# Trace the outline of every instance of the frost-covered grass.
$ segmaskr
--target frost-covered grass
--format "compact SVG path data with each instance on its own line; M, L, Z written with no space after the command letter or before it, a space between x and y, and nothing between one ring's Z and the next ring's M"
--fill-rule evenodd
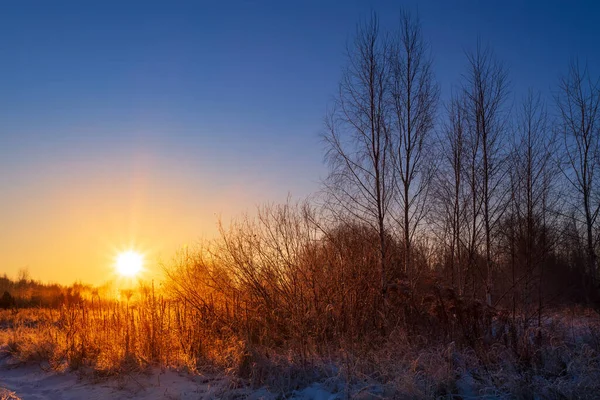
M600 391L600 321L596 313L586 310L574 310L562 309L544 319L542 326L516 326L495 337L482 338L475 346L459 346L455 342L428 344L426 338L418 345L412 345L414 341L402 334L392 336L386 346L379 350L370 352L370 356L358 357L356 370L371 371L369 377L380 382L392 385L396 394L410 398L453 398L458 395L462 398L597 398Z
M73 375L88 383L126 382L123 387L139 387L148 397L148 391L158 390L152 382L163 373L181 374L211 398L233 396L264 398L457 398L594 398L600 391L600 318L590 310L565 308L546 314L541 323L495 319L493 333L470 343L441 339L434 330L428 335L410 335L399 327L379 338L329 346L320 353L314 351L301 355L291 350L253 345L230 333L202 332L194 314L183 305L150 296L131 303L80 303L57 310L35 309L0 312L0 355L9 365L35 369L42 374ZM0 393L0 399L18 398L20 387L18 379ZM119 384L110 384L111 390L119 390ZM210 383L213 393L204 387Z

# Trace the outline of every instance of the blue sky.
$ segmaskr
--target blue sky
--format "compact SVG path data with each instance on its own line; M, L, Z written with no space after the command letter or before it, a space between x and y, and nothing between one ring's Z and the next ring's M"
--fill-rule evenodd
M218 166L225 174L239 172L234 163L253 167L268 174L280 174L288 163L296 176L305 174L293 168L302 166L306 173L319 173L320 152L317 135L328 100L334 94L344 60L344 45L354 32L356 22L374 10L380 14L383 25L392 26L402 4L419 12L435 58L436 72L445 94L457 81L465 64L463 50L473 48L479 34L483 43L489 43L509 68L514 95L527 85L547 92L572 56L586 57L593 67L599 64L600 29L597 24L600 8L596 2L508 1L338 2L330 1L150 2L146 1L102 2L18 1L3 4L0 13L0 124L2 139L2 159L16 163L43 162L49 151L70 157L77 151L109 154L134 150L142 142L168 155L192 156ZM264 171L258 163L273 167Z
M111 201L127 222L122 224L130 236L139 236L138 230L162 232L171 224L177 232L165 249L215 231L215 213L230 216L267 200L282 201L289 192L300 198L317 189L319 180L325 173L319 136L326 108L336 90L345 59L344 50L358 22L372 11L379 13L383 28L395 26L401 5L419 13L433 56L443 99L458 82L465 66L464 50L473 49L479 36L509 68L513 99L519 99L529 87L542 91L547 96L574 56L588 62L593 71L600 71L600 5L595 1L225 1L38 1L7 1L0 3L0 188L0 256L11 253L0 261L0 271L29 266L34 276L44 270L43 256L16 255L15 246L25 253L28 247L41 247L48 235L71 241L69 234L56 235L56 226L67 220L70 231L94 225L83 216L75 223L70 216L75 208L108 212L102 208ZM168 222L142 224L144 228L131 229L133 217L141 209L154 216L168 209Z

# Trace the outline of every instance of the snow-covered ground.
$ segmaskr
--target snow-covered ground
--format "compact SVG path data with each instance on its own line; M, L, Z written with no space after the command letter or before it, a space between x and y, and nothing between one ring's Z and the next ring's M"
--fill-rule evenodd
M46 360L44 357L23 358L0 340L0 400L133 399L258 399L334 400L350 398L363 400L387 398L449 398L454 396L467 399L546 398L569 398L596 399L600 390L600 326L596 314L572 316L564 312L549 315L540 328L534 326L519 333L521 358L516 354L512 342L507 345L500 340L483 348L479 354L474 348L459 348L454 343L413 349L400 339L392 337L390 343L381 351L373 351L368 365L377 365L367 375L357 368L352 376L331 361L324 367L295 381L295 370L276 367L269 371L268 388L251 388L246 381L229 374L200 375L156 368L141 372L122 372L118 376L100 377L91 368L81 367L76 371L58 371L45 368L48 364L20 363L16 359ZM499 323L494 328L499 336L507 328ZM354 365L355 359L348 357L346 367ZM277 387L286 388L284 394ZM504 334L510 339L510 331ZM301 387L293 392L290 388Z
M150 400L167 399L173 400L198 399L215 399L240 398L257 400L262 399L276 399L278 395L263 388L254 390L236 387L233 381L227 377L209 377L156 369L148 373L138 373L125 375L115 378L92 379L79 373L69 372L44 371L40 365L19 365L5 359L0 362L0 400L16 399L29 400L69 400L82 399L86 400L107 399L146 399ZM291 398L299 400L304 399L327 400L342 399L341 394L332 393L319 384L314 384L292 394Z
M88 400L103 399L192 399L217 397L225 389L223 380L210 380L169 371L164 372L154 371L150 374L134 374L100 380L93 380L74 373L66 372L46 372L39 366L14 366L4 363L0 372L0 386L20 399L49 400L84 399Z

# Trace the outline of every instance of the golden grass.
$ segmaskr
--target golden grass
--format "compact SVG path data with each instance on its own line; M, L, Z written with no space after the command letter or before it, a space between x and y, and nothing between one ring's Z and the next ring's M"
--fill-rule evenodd
M130 301L83 301L56 309L28 309L15 311L7 310L0 312L0 341L6 345L9 352L24 362L46 362L49 368L58 369L68 368L75 370L82 368L91 368L98 374L119 374L126 370L143 370L151 365L195 371L199 368L210 365L229 366L239 352L235 341L213 340L207 345L208 336L200 330L202 324L196 323L197 314L183 302L166 300L152 291L146 294L140 292Z
M384 341L375 346L372 342L356 343L341 347L330 347L328 353L314 354L309 361L293 353L262 346L250 346L244 339L220 328L211 332L199 319L198 313L183 302L169 300L151 291L139 291L128 301L84 301L57 309L32 309L0 312L0 344L18 361L38 364L44 368L59 370L69 369L97 378L146 372L150 367L170 368L192 372L220 371L231 376L233 385L267 386L272 392L287 393L315 380L324 382L334 389L357 395L369 387L379 388L379 395L415 398L451 398L459 394L470 393L475 396L494 396L498 398L528 398L534 396L545 398L591 398L600 391L600 324L596 315L586 311L562 310L551 315L540 329L525 329L518 332L518 343L507 342L500 336L490 343L480 342L477 347L461 346L453 342L445 343L425 337L415 338L398 328L391 332ZM0 399L15 399L14 394L4 391Z

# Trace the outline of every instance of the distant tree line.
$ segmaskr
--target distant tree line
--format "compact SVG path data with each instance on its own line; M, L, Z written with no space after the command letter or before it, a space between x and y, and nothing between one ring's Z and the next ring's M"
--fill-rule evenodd
M75 304L81 302L85 293L89 293L91 289L90 285L76 284L69 286L64 286L56 284L45 284L30 278L29 273L26 269L21 269L16 280L11 279L5 274L0 277L0 309L23 308L41 307L46 308L55 308L69 304Z

